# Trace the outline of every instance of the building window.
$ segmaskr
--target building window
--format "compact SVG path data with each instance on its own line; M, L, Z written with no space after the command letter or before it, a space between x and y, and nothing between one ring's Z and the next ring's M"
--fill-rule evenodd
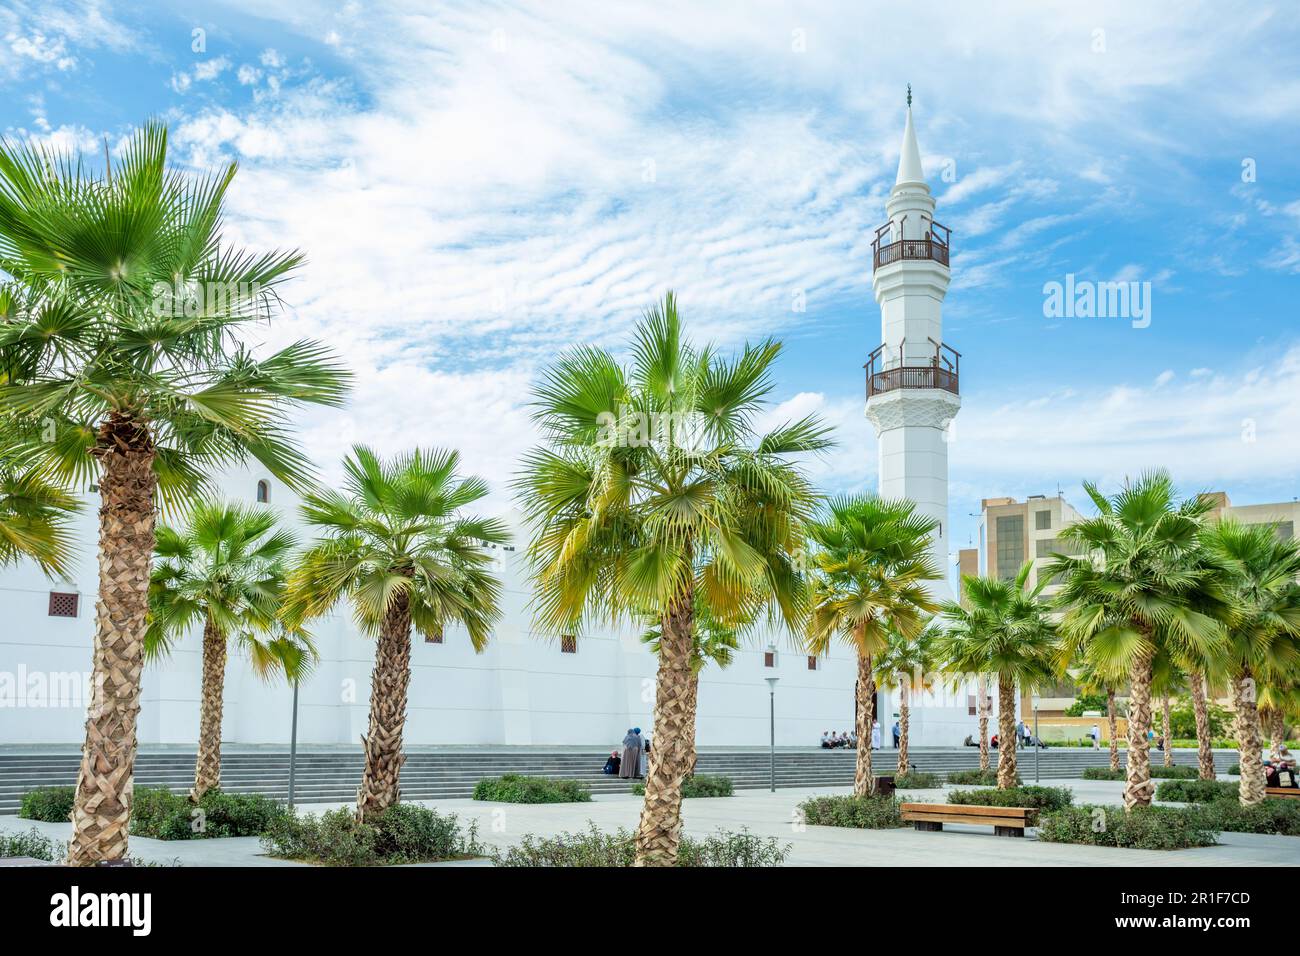
M440 629L434 633L426 634L425 639L425 643L438 644L443 644L443 631Z
M576 635L569 634L561 635L560 644L561 653L574 654L577 652L577 640Z
M1279 522L1276 528L1276 533L1279 540L1291 540L1294 536L1294 523L1290 521Z
M1036 530L1046 530L1051 528L1051 512L1048 510L1040 510L1035 513L1035 524Z
M269 483L265 480L258 480L256 488L256 501L259 503L269 503L270 493L270 488Z
M74 593L49 591L48 616L77 618L79 609L79 593Z
M776 665L776 650L768 650L764 652L764 668L774 668Z
M996 567L997 577L1003 580L1013 580L1016 576L1025 560L1024 521L1023 515L1000 516L996 520Z
M978 712L977 700L977 696L971 693L968 697L968 716L977 716Z
M812 654L807 657L807 666L809 671L815 671L819 669L819 665L818 658Z

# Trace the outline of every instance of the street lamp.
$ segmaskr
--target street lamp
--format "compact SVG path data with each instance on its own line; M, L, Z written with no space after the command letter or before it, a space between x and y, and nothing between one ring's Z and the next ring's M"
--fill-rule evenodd
M776 784L775 724L774 698L778 677L766 677L765 679L769 686L770 696L770 784L771 792L775 792Z
M287 804L291 810L294 806L295 774L297 735L298 701L298 679L293 680L293 696L291 734Z
M1035 691L1031 697L1034 720L1035 758L1035 783L1039 783L1039 755L1042 748L1041 738L1039 736L1039 725L1038 718L1041 701L1041 697L1039 693Z

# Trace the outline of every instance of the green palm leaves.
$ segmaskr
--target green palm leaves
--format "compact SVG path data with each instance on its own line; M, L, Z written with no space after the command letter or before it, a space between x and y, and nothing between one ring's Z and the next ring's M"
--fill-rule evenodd
M1030 687L1050 682L1055 675L1053 661L1057 648L1055 629L1050 620L1046 604L1039 599L1047 578L1031 589L1027 584L1033 564L1026 562L1012 582L992 577L963 576L962 582L963 603L945 602L942 610L948 626L935 642L935 652L949 670L959 673L988 673L997 675L1000 683Z
M878 654L885 648L891 628L906 638L916 638L931 613L938 609L925 583L942 577L930 554L931 537L937 528L937 521L917 511L913 502L887 500L872 495L832 499L809 530L811 583L810 612L806 642L810 654L824 654L835 637L854 645L861 655Z
M0 455L0 568L26 557L34 560L46 575L55 576L66 572L72 559L73 536L70 518L78 507L77 500L59 485L48 481L34 464L13 451Z
M132 137L121 159L104 181L90 177L80 163L38 147L0 142L0 269L14 279L0 291L0 413L15 418L56 476L83 484L92 480L91 448L126 440L156 451L155 468L165 500L201 490L212 465L252 457L289 484L300 485L311 472L310 464L289 437L287 412L301 403L339 405L349 377L322 345L302 340L266 356L254 356L241 339L278 304L278 286L303 260L297 251L253 255L221 244L221 206L236 169L233 164L199 179L168 168L166 128L150 122Z
M828 448L827 431L812 417L759 434L756 422L772 387L771 370L781 346L768 340L730 359L686 341L672 293L648 311L633 338L630 366L624 368L607 352L586 347L568 353L546 372L535 393L534 416L548 443L527 456L516 488L534 534L529 553L536 572L538 617L545 630L558 633L597 619L635 618L648 609L660 615L679 596L699 586L718 620L750 619L769 598L792 627L799 619L799 578L794 563L804 522L810 517L816 493L789 457Z
M459 454L452 450L419 450L385 461L362 445L344 460L344 491L313 490L303 496L302 514L321 539L306 551L292 574L284 612L288 620L299 621L326 614L341 598L350 601L358 627L367 635L377 636L399 596L409 606L412 627L423 636L439 636L448 623L464 624L476 651L484 649L499 613L500 583L491 568L492 560L484 545L508 542L508 531L499 520L462 514L464 509L485 497L489 490L482 478L458 476Z
M145 657L156 658L169 654L177 641L195 628L210 625L221 638L234 641L246 652L255 672L264 677L279 671L292 681L305 677L316 657L310 636L299 629L285 629L279 617L290 557L296 543L292 534L278 527L276 517L271 511L205 500L194 507L184 528L159 526L149 590L151 615L145 637Z

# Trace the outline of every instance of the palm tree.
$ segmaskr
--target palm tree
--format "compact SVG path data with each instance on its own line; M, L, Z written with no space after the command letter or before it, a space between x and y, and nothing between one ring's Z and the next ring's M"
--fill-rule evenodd
M1300 666L1300 542L1278 538L1274 526L1264 524L1246 525L1232 519L1223 519L1206 529L1203 536L1207 550L1223 564L1238 613L1228 626L1231 683L1236 714L1241 776L1240 801L1244 806L1261 802L1266 797L1258 703L1258 682L1266 682L1271 674L1293 675Z
M1261 722L1268 732L1270 748L1270 758L1276 767L1281 761L1280 748L1285 744L1288 719L1300 710L1300 688L1294 675L1271 675L1259 688L1257 703Z
M1027 584L1033 565L1027 560L1013 581L967 575L962 578L962 602L945 602L942 611L950 625L936 642L935 653L953 671L994 674L997 680L999 732L998 789L1014 787L1016 779L1016 691L1050 683L1055 675L1053 661L1057 638L1045 604L1038 598L1050 579L1044 575L1034 588Z
M829 447L825 429L811 416L760 436L756 424L772 389L771 371L782 347L769 339L728 360L709 347L697 348L685 339L675 297L671 293L646 312L635 333L627 369L602 349L579 348L560 357L535 389L535 417L547 444L528 455L516 488L533 533L529 553L534 572L537 625L547 633L571 633L594 621L643 621L647 611L661 622L653 726L655 736L635 854L637 865L673 865L680 835L681 781L689 769L695 672L695 610L699 593L716 619L735 624L772 605L788 629L801 624L803 580L794 563L817 495L790 457Z
M1119 771L1118 720L1117 689L1124 681L1124 670L1120 668L1107 672L1091 661L1079 660L1073 669L1077 683L1084 692L1090 694L1105 693L1107 700L1107 712L1109 743L1109 767L1111 771Z
M407 713L412 628L426 638L441 637L447 624L458 623L466 628L475 651L483 651L499 613L500 580L491 571L492 559L485 546L505 544L510 538L501 520L462 514L462 510L485 497L490 489L481 478L458 476L459 454L451 450L415 451L385 461L369 448L357 445L343 462L345 494L322 488L304 494L301 515L321 535L290 572L283 617L294 625L328 613L341 599L350 602L358 629L377 640L371 684L368 734L365 740L365 767L357 804L357 820L370 819L399 801L403 729Z
M80 508L77 500L59 485L46 479L20 448L11 445L0 452L0 568L16 563L25 557L33 560L48 577L59 577L66 573L73 555L73 536L71 530L71 517ZM0 434L0 441L9 441Z
M934 645L943 631L932 619L911 639L891 627L884 652L874 666L878 687L899 690L899 743L896 774L907 774L909 766L908 752L910 713L910 694L913 689L923 691L931 688L934 677Z
M1056 602L1064 611L1059 630L1074 654L1107 672L1123 667L1129 676L1127 777L1124 798L1126 808L1149 805L1154 787L1148 766L1153 666L1162 650L1178 660L1209 657L1222 639L1219 618L1229 610L1217 591L1215 571L1198 556L1198 535L1212 506L1208 498L1194 497L1178 503L1169 473L1157 471L1145 474L1109 499L1090 482L1083 485L1100 513L1061 530L1061 536L1078 554L1057 554L1045 573L1063 581Z
M96 483L100 493L99 584L93 666L98 699L90 714L75 799L69 863L83 865L125 857L157 499L174 504L203 489L207 474L220 464L256 459L272 474L294 486L311 474L309 464L287 435L288 413L305 403L340 405L348 377L322 346L303 340L270 355L258 356L240 343L241 330L270 318L279 285L303 260L296 251L252 255L221 243L222 205L236 166L196 179L168 168L166 128L149 122L132 136L115 167L98 180L70 156L54 154L39 146L0 142L0 270L14 279L22 295L0 326L0 418L16 421L43 458L43 471L69 487Z
M277 527L276 515L267 510L209 500L196 503L184 528L161 526L157 529L156 558L150 581L150 618L144 645L146 661L166 656L192 627L202 624L202 685L195 780L190 796L195 802L220 783L223 692L228 643L233 639L247 653L256 673L264 678L281 671L292 682L306 675L316 655L308 634L283 628L278 617L285 584L286 559L296 544L291 534Z
M811 611L807 627L807 652L823 655L836 637L853 647L857 655L856 714L857 755L854 792L858 797L875 793L876 786L870 758L876 684L872 659L886 650L890 628L905 638L915 640L923 630L928 616L939 608L924 583L942 577L929 552L938 521L917 511L914 502L867 496L834 498L810 527L808 537L813 547Z
M684 761L690 775L694 773L697 761L696 744L696 722L698 699L698 676L710 662L724 670L732 664L739 644L741 630L753 625L752 619L736 626L715 617L710 606L698 590L695 596L694 629L691 667L695 678L692 682L687 703L688 719L692 734L686 745L686 755ZM649 627L640 640L648 645L654 654L659 654L662 631L661 622L652 615L647 615Z
M1192 705L1197 741L1199 777L1205 780L1214 780L1217 776L1214 764L1213 747L1207 700L1208 679L1205 670L1199 661L1190 665L1187 674L1187 682Z

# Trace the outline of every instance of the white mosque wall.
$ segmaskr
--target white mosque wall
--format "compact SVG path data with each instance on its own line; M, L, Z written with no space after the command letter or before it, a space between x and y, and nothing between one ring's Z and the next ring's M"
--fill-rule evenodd
M496 560L506 585L503 617L484 653L475 654L463 629L449 627L440 645L414 638L406 740L411 745L613 745L631 725L652 730L655 659L631 631L602 630L579 637L577 654L562 653L557 641L541 638L530 629L527 582L521 553L500 551ZM0 571L0 744L79 744L83 738L86 693L51 695L39 688L88 680L94 621L96 515L93 497L78 520L80 558L63 582L49 582L30 564ZM778 745L814 745L826 730L844 731L853 727L856 666L849 648L839 647L813 669L786 635L775 633L753 638L727 670L711 666L701 674L697 739L702 746L766 746L769 740L769 692L764 677L776 676L776 737ZM300 687L298 727L302 744L355 745L365 734L374 643L357 632L344 605L312 626L321 661ZM198 631L181 640L169 658L146 665L138 730L140 744L192 746L197 736L201 657ZM283 745L289 742L292 690L282 679L259 680L240 651L232 646L226 672L223 738L227 743ZM913 707L915 745L954 745L975 728L974 719L961 721ZM82 595L77 618L48 617L49 591L70 589ZM258 474L241 472L225 476L219 485L227 497L253 501ZM273 480L271 504L291 526L297 524L295 495ZM764 652L770 641L777 649L775 668L764 667Z

